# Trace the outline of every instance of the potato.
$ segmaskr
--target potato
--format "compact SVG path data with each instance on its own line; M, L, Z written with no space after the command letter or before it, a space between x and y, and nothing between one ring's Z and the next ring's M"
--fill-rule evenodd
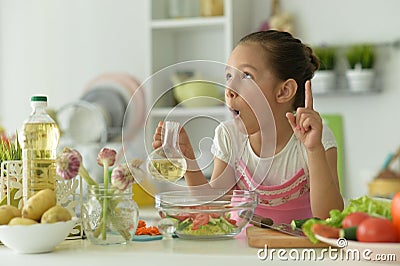
M14 214L12 210L6 206L9 206L7 205L2 205L4 206L0 206L0 225L4 225L8 224L11 219L14 218Z
M21 215L21 211L17 208L15 206L9 205L3 205L1 206L0 207L0 225L3 225L8 224L11 219L15 217L20 217Z
M58 206L54 206L49 209L42 215L41 219L41 223L53 223L63 221L68 221L72 219L72 217L69 211L65 208L61 206L57 205Z
M11 213L12 211L14 217L21 217L21 210L16 207L12 205L3 205L5 206L1 206L6 208L10 210L11 210Z
M27 218L29 218L33 220L40 221L41 217L45 211L56 205L56 192L50 189L43 189L36 193L28 199L26 204L25 205L22 210L22 217Z
M12 218L8 224L9 225L11 226L16 225L27 225L38 224L38 222L34 220L27 218L19 217L16 217Z

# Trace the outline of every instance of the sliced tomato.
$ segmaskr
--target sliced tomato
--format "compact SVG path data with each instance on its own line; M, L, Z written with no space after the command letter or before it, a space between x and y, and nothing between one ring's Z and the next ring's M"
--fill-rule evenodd
M198 213L194 218L193 223L192 230L197 230L199 227L200 226L206 225L209 221L209 215L205 213Z
M235 225L237 224L237 221L234 219L227 219L227 220L230 224Z
M392 199L391 205L391 209L392 221L394 225L396 228L398 235L398 239L400 242L400 192L397 192Z
M343 219L342 224L342 228L346 228L359 226L360 223L367 218L371 217L366 213L364 212L354 212L349 214Z
M171 217L173 217L179 220L179 221L183 221L187 219L188 218L192 217L194 215L188 214L183 213L179 215L175 215Z
M340 229L339 228L335 228L324 224L317 223L313 225L311 229L314 234L324 237L329 238L339 238L340 233Z
M210 213L209 215L213 218L218 218L222 215L219 213Z
M361 222L361 224L357 227L356 236L358 241L363 242L397 242L398 237L396 228L390 220L382 218L370 217Z

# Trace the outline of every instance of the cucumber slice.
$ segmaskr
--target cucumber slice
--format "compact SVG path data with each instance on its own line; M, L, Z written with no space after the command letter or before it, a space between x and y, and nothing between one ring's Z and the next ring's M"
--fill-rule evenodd
M292 220L291 223L291 227L294 231L296 228L300 228L301 229L303 224L307 221L311 219L320 220L322 219L315 217L313 218L309 218L297 220Z
M348 240L357 240L356 233L357 229L356 225L355 227L351 227L343 229L343 228L341 229L339 234L341 238L344 238Z

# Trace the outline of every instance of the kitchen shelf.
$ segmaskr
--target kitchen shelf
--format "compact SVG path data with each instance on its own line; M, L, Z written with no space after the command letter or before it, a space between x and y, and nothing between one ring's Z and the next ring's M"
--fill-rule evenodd
M146 131L153 132L160 120L170 119L184 124L193 145L196 146L204 137L213 138L214 130L218 123L229 118L230 113L224 105L199 108L188 108L179 106L175 107L176 103L171 89L174 87L170 77L178 71L192 71L200 74L204 80L220 83L224 82L224 64L222 68L218 63L225 64L234 45L241 37L251 32L250 20L251 14L247 1L239 0L224 0L224 12L222 16L200 16L200 0L185 0L185 4L190 3L193 16L178 18L171 18L169 12L169 1L159 0L151 0L147 3L149 8L148 17L148 35L150 47L147 56L147 76L152 78L146 86L146 105L148 109L148 120L146 124ZM150 144L152 140L152 134L148 134L146 144ZM201 61L207 63L192 63L195 61Z
M156 117L163 117L167 116L173 112L173 116L179 117L183 117L199 115L205 114L203 115L218 116L225 116L229 113L228 109L224 106L217 106L215 107L208 107L190 108L180 107L172 108L166 107L168 108L155 108L151 110L151 116Z
M346 49L351 46L358 43L338 44L330 44L331 47L335 47L336 51L335 81L332 89L324 92L317 92L317 88L313 94L317 97L355 97L359 96L361 97L378 94L384 91L383 77L386 72L387 61L390 57L390 49L400 49L400 40L396 40L392 42L373 43L375 52L375 60L373 68L374 74L372 84L366 88L360 87L360 90L352 90L351 81L347 75L349 68L349 64L345 55ZM319 47L316 44L311 47ZM312 78L311 82L313 82Z
M153 30L162 29L167 29L171 30L178 29L182 29L189 30L198 28L213 27L223 27L226 22L226 18L222 16L216 17L198 17L178 19L159 19L151 21L151 26Z
M337 96L341 97L346 96L363 96L374 95L382 92L382 90L380 89L372 89L364 91L353 91L346 89L339 89L335 90L332 90L327 92L321 93L313 93L313 96L320 97L333 97Z
M334 87L335 88L325 92L313 92L313 96L318 97L346 97L351 96L349 97L355 96L353 97L362 96L375 95L382 92L381 78L379 74L378 73L371 88L367 90L361 90L359 91L351 90L344 74L340 74L336 76L336 82L334 86Z

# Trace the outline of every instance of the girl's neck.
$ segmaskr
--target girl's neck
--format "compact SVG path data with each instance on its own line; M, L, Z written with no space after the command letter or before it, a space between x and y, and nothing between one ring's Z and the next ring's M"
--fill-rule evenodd
M275 154L278 154L286 146L293 134L293 131L290 125L285 116L284 115L284 119L275 119L276 135L275 146L276 144L275 150ZM249 134L249 138L250 144L254 152L258 156L260 156L261 152L261 143L262 145L261 131L259 131L254 134L250 135Z
M277 154L286 147L287 144L291 138L293 134L293 130L290 125L285 116L285 120L282 120L280 124L276 123L276 129L277 127L276 136L276 147L275 154Z

